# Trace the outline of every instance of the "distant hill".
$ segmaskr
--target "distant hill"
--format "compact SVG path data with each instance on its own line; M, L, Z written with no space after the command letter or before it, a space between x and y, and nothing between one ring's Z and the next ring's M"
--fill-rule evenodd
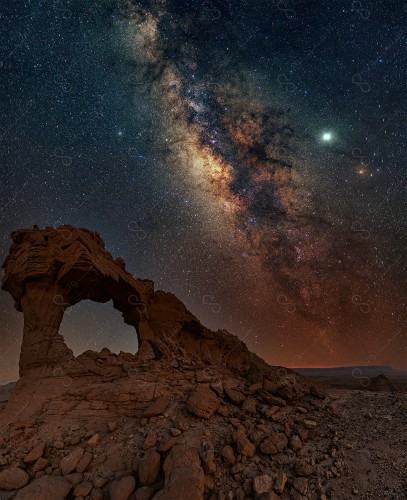
M325 368L294 368L293 370L303 375L327 384L333 387L358 389L377 390L376 384L372 384L373 379L384 375L386 379L399 388L407 388L407 371L395 369L387 365L382 365L356 366L345 366Z

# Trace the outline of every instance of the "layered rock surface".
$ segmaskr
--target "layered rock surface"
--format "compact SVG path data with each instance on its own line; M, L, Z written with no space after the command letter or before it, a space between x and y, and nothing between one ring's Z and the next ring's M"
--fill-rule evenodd
M332 448L336 435L326 423L332 410L328 399L306 379L284 368L270 366L249 351L243 343L225 331L212 332L203 326L174 295L154 290L152 282L135 278L125 270L123 260L114 260L104 248L101 237L85 229L63 226L57 229L23 230L13 233L13 244L5 265L3 288L13 295L17 309L24 311L25 327L20 364L21 375L12 396L0 414L0 498L70 498L126 500L227 499L283 499L328 498L331 469L340 476L343 467L338 450L333 455ZM138 354L87 351L75 358L57 331L64 310L85 297L104 302L111 299L127 323L134 325L140 347Z
M12 233L13 244L3 266L4 270L2 288L12 295L16 308L24 313L24 332L20 358L20 376L33 368L48 368L74 359L72 352L66 345L63 338L58 332L65 310L82 300L88 299L99 302L112 301L113 307L121 312L125 323L134 326L139 342L139 355L157 358L175 350L198 356L212 363L233 364L236 368L245 371L253 362L260 367L265 364L249 352L244 344L226 331L213 332L203 326L195 316L189 312L183 303L172 294L154 290L153 281L134 278L126 269L122 258L114 259L106 250L100 235L87 229L64 225L55 229L49 227L43 230L36 228L19 230Z

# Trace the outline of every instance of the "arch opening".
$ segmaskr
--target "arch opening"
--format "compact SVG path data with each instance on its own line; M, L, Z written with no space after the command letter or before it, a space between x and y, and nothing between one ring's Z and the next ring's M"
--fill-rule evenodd
M75 357L88 350L99 352L105 347L117 354L121 351L136 354L139 348L137 332L134 326L126 324L120 311L114 308L111 300L106 303L102 303L89 300L83 300L73 306L66 309L58 332L64 337L65 343L73 352Z

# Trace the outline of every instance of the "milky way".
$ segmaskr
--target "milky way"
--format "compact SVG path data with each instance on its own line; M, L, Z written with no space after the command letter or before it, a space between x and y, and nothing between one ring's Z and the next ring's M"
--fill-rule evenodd
M362 11L355 4L343 5L321 1L281 2L150 0L53 3L49 8L41 1L17 2L4 7L2 28L7 40L0 55L0 75L5 90L1 97L2 134L1 146L3 198L1 204L2 256L7 255L10 232L18 227L44 226L68 223L99 231L113 255L123 256L131 273L154 280L157 287L172 291L210 328L228 328L269 362L289 366L384 363L407 366L406 305L406 167L405 94L407 45L404 30L407 14L402 2L374 2ZM94 348L134 349L134 339L110 310L83 303L67 313L61 331L76 354L89 347L87 338L97 337ZM7 381L16 373L21 319L5 294L0 294L2 338L8 355L0 376Z
M150 81L152 94L163 115L163 125L170 130L166 153L173 163L181 163L185 173L200 179L198 189L210 192L208 203L216 204L244 242L247 254L259 260L263 275L255 279L269 282L262 300L274 300L286 310L329 330L328 337L337 336L346 325L367 331L375 314L367 320L365 312L374 309L380 317L393 302L392 273L382 275L380 281L381 292L371 285L376 268L375 253L370 240L364 238L357 214L353 214L354 219L346 224L337 217L318 211L318 178L302 160L307 143L293 124L288 110L283 108L277 98L271 102L252 91L246 77L244 64L230 66L231 58L222 44L218 44L208 59L207 46L203 41L208 24L204 22L222 16L227 18L228 10L210 2L202 10L194 11L190 6L178 7L171 3L156 2L146 7L133 4L129 7L126 35L130 53L135 60L140 80ZM384 330L392 329L391 322L382 324Z

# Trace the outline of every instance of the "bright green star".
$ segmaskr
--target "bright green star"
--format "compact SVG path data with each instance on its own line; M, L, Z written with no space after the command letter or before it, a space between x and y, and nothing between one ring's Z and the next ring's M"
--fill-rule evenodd
M328 132L324 132L326 133L323 133L322 138L323 141L328 142L332 140L332 133Z

